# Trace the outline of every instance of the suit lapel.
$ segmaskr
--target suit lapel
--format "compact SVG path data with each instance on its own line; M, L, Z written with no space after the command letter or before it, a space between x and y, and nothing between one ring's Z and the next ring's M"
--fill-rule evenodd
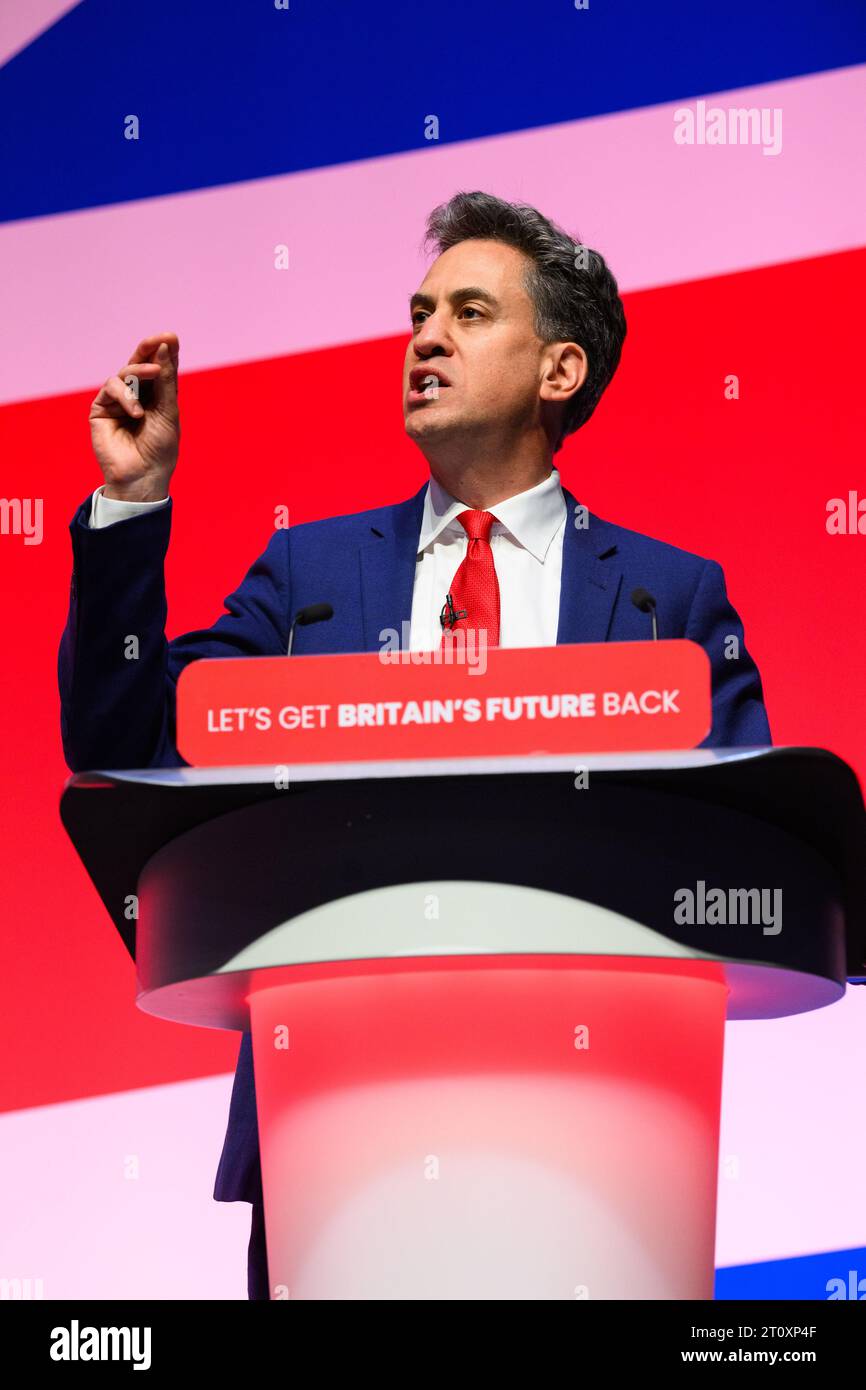
M360 548L360 577L365 651L379 650L382 645L381 632L390 628L397 632L399 646L404 646L402 623L410 623L418 543L420 535L424 497L427 487L426 482L415 496L387 510L381 526L371 528L371 540ZM408 627L406 641L408 647Z
M622 571L615 562L616 545L612 543L606 522L590 514L587 527L576 527L574 523L579 509L575 497L563 488L567 509L563 545L560 607L557 644L603 642L608 639L612 613L622 580Z

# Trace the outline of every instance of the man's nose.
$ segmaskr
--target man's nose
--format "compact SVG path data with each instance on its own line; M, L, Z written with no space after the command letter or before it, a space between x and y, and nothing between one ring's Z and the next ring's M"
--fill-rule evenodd
M442 324L441 320L437 320L435 315L430 315L421 326L412 340L416 351L420 355L428 356L437 351L444 353L447 349L449 340Z

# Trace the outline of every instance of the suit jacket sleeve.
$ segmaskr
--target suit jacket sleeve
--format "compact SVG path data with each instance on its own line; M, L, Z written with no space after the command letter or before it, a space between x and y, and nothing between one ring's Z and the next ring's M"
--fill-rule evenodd
M772 741L758 668L746 649L742 622L728 599L723 570L717 562L707 560L705 564L691 604L685 635L705 648L710 659L712 671L712 730L699 747L716 747L770 745Z
M62 743L69 770L186 766L176 747L176 685L181 670L190 661L200 658L283 654L287 648L290 607L288 531L277 529L238 587L224 600L226 610L211 627L191 631L167 643L165 635L167 608L164 579L164 561L170 535L172 503L96 530L89 527L91 497L77 511L70 525L73 553L73 571L68 614L58 653Z

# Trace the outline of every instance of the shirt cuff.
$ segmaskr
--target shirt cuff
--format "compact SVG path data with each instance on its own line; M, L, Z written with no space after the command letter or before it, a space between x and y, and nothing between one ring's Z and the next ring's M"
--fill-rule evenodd
M99 529L151 509L165 506L169 499L165 498L150 502L138 501L128 501L106 498L103 494L104 484L93 492L89 525L91 529Z

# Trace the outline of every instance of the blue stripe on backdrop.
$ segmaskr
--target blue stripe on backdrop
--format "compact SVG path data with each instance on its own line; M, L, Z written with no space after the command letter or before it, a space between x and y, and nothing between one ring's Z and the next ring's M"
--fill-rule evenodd
M272 0L172 0L171 5L119 4L114 0L86 0L0 70L0 124L6 135L0 160L0 221L118 202L423 148L425 116L438 116L442 142L461 141L855 64L866 60L866 4L859 0L732 0L722 5L677 0L594 0L580 12L572 0L439 0L432 5L352 0L290 0L289 10L277 10ZM131 113L141 120L140 140L124 140L123 121Z
M828 1300L833 1292L840 1298L866 1300L866 1246L761 1263L720 1268L716 1272L715 1295L716 1300Z

